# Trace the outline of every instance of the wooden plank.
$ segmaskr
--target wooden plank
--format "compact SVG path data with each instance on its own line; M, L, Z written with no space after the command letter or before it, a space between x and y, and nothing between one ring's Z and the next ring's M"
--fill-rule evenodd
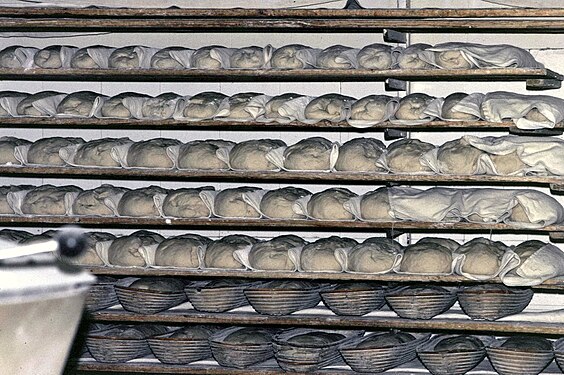
M385 184L391 182L427 183L448 184L485 184L546 185L550 184L550 188L555 191L564 191L564 176L508 176L486 175L431 175L355 172L327 172L251 171L189 170L146 168L108 168L60 166L41 167L29 166L0 166L0 175L5 176L85 178L102 179L176 180L187 181L226 181L291 181L308 183L333 182L356 184Z

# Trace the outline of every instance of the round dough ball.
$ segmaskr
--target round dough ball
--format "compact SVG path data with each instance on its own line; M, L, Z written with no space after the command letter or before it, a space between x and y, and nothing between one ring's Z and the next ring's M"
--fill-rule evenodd
M104 138L89 141L79 146L79 147L74 158L74 163L80 165L89 166L112 167L120 167L120 163L111 156L111 148L131 142L128 138L121 138L117 139L113 138Z
M296 280L289 280L280 279L268 282L267 282L264 287L270 289L278 291L283 290L308 290L315 289L319 288L319 284L313 283L308 281Z
M18 115L25 116L31 116L36 117L47 116L48 114L35 107L34 102L55 96L60 95L60 93L52 91L43 91L38 93L30 95L22 100L17 104L16 111Z
M26 245L38 243L53 239L58 233L58 231L54 230L49 230L47 231L37 235L33 235L29 237L22 239L19 243L19 245Z
M327 94L316 98L307 104L304 113L306 119L319 120L326 120L335 122L343 120L346 117L348 104L354 102L354 98L337 94Z
M536 108L532 108L525 114L524 118L531 121L538 122L549 122L552 120L550 120L545 116Z
M96 251L96 244L99 242L113 241L116 238L113 234L104 232L89 232L85 234L86 240L86 246L83 252L80 256L74 258L70 258L70 261L74 264L84 265L91 266L103 266L104 263Z
M171 338L190 340L202 340L207 341L212 334L218 330L212 326L207 326L197 325L195 326L188 326L175 331L172 335L168 336Z
M114 216L114 212L106 204L103 200L113 197L119 196L130 190L126 188L111 186L113 185L104 184L94 189L83 191L75 199L72 206L72 211L74 215L105 216Z
M352 248L348 255L348 269L353 272L376 273L387 272L393 268L397 255L401 252L401 246L395 241L385 238L372 238L366 240L361 244L359 244Z
M220 140L207 140L203 141L192 141L179 147L178 166L180 169L207 170L220 170L229 169L228 165L222 160L218 158L216 153L219 148L229 148L234 146L235 142Z
M465 58L461 51L455 50L446 50L448 51L435 52L435 63L440 67L444 69L469 69L474 68L474 65Z
M304 189L292 187L287 187L269 191L263 197L260 203L260 208L262 213L269 218L284 219L302 219L307 218L303 215L301 215L294 212L293 207L296 200L303 197L311 194L310 192Z
M424 50L433 46L427 44L417 43L413 44L402 50L398 57L398 64L399 68L404 69L431 69L435 67L419 58L419 53Z
M291 170L329 170L331 166L330 159L331 151L333 145L331 141L321 137L312 137L310 138L304 139L293 145L286 148L283 153L284 161L284 168Z
M140 248L143 246L153 246L158 244L164 240L164 237L156 233L142 230L143 231L138 231L126 236L116 238L109 247L108 252L108 259L110 264L116 266L138 266L142 267L147 265L141 253Z
M452 174L471 175L475 174L480 159L485 153L469 144L464 138L459 138L459 139L447 142L438 148L437 153L437 159L440 172L446 174Z
M312 195L307 205L308 215L316 219L325 220L354 220L354 215L349 212L344 208L343 204L351 198L355 197L357 195L346 188L331 188Z
M251 47L240 48L235 51L230 57L230 68L249 69L254 69L263 68L266 62L265 59L264 48L255 46L249 46Z
M306 243L304 240L294 235L284 235L282 236L276 237L269 241L259 242L253 245L248 255L249 263L254 269L261 270L290 271L295 271L295 264L291 261L288 252L290 248L303 247Z
M384 172L385 170L377 165L377 161L379 160L386 148L384 144L379 140L372 138L355 138L343 144L339 149L339 155L334 168L339 171L366 172Z
M303 96L303 95L292 93L284 93L286 94L279 95L272 98L265 104L265 110L264 117L268 119L286 119L287 117L279 113L280 108L289 101Z
M30 190L23 199L21 206L21 210L24 214L45 215L66 215L65 196L68 193L79 193L83 190L76 186L63 186L43 185Z
M96 63L89 53L89 50L94 50L98 49L107 50L115 50L109 47L97 45L95 46L85 47L80 49L76 51L71 60L71 67L79 69L98 69L102 67Z
M451 239L445 238L430 237L426 237L421 239L416 243L421 244L426 244L430 246L439 245L444 247L448 249L453 252L457 250L460 246L460 244L456 241Z
M520 174L529 166L524 163L520 159L516 152L514 152L504 155L495 155L491 154L490 157L493 163L498 174L503 175L507 175Z
M204 267L209 268L243 269L246 268L233 257L233 253L237 250L249 247L257 243L257 239L244 235L230 235L209 244L205 252L204 261Z
M299 346L308 347L323 347L328 346L338 341L343 340L346 336L342 334L319 331L317 332L311 332L297 335L292 337L287 340L288 343Z
M153 119L168 119L172 117L176 109L177 102L181 97L174 93L163 93L153 98L149 98L144 101L142 107L142 113L143 117Z
M251 113L246 110L246 108L252 99L263 94L251 92L247 92L234 95L228 98L229 115L226 117L239 120L249 120L253 119Z
M422 155L436 147L429 143L420 141L416 139L402 139L389 144L386 154L386 162L391 172L396 173L432 172L432 170L420 162Z
M531 221L526 211L523 206L519 203L512 208L511 213L507 220L512 222L523 223L530 223Z
M472 114L456 111L455 112L454 108L460 101L469 95L465 93L457 92L458 93L453 93L447 96L444 101L441 110L441 117L445 119L462 120L472 121L479 120L479 117Z
M158 266L182 267L195 269L199 267L199 260L198 253L201 248L205 248L211 241L210 239L199 235L191 234L186 234L169 238L161 242L157 248L155 254L155 265Z
M16 192L24 190L31 190L35 188L34 186L26 185L22 185L18 186L0 186L0 214L7 215L16 214L8 203L7 196L9 192Z
M386 95L370 95L356 101L352 105L350 119L353 120L376 121L381 122L387 120L391 113L389 113L389 103L394 100L394 98Z
M138 340L145 339L149 337L166 333L168 329L164 326L161 326L153 324L143 324L139 325L132 326L126 325L120 325L114 326L109 329L104 329L101 333L96 332L95 336L109 337L114 338Z
M452 271L452 266L453 258L451 250L441 245L428 243L418 243L404 248L404 254L400 266L400 271L403 272L417 274L450 274Z
M325 49L321 51L317 57L316 64L318 68L325 69L350 69L355 67L348 60L338 61L341 59L337 59L341 56L341 54L347 51L352 50L352 48L340 45L335 45Z
M29 141L13 137L0 137L0 165L20 165L21 163L15 157L14 151L16 146L30 145L32 143Z
M414 93L408 95L404 97L400 100L399 105L395 113L395 118L399 120L420 120L428 116L424 112L432 101L436 98L422 93Z
M528 240L516 246L513 250L519 257L521 261L521 264L533 254L541 248L547 245L547 244L541 241L537 240Z
M215 45L203 47L197 50L192 54L191 58L191 62L190 66L194 68L201 69L222 69L221 61L217 60L210 55L211 50L215 48L226 48L224 47Z
M383 187L363 195L360 204L361 217L365 220L376 221L392 221L394 218L391 213L392 211L389 199L389 193L387 187Z
M147 95L127 92L112 97L106 100L102 105L100 111L102 117L119 118L131 118L132 114L128 108L124 104L124 98L140 98L144 99L151 98Z
M259 188L253 187L237 187L239 188L226 189L221 191L215 196L214 207L215 214L222 217L241 218L260 218L260 213L253 207L243 200L243 194L259 190Z
M274 51L270 60L271 67L277 69L303 69L309 67L299 57L299 51L303 50L310 49L310 47L298 44L290 44L277 49Z
M437 352L441 352L472 351L483 348L483 342L479 339L475 337L467 335L457 335L455 336L442 338L434 347L433 350Z
M159 213L153 198L155 194L168 194L167 190L157 186L150 186L148 187L127 191L122 197L118 204L117 208L119 215L123 216L140 217L152 217L159 216Z
M164 292L181 292L184 288L184 283L180 280L168 278L160 277L145 277L137 280L130 284L130 288L140 289L149 291Z
M331 237L318 240L305 246L302 250L300 260L301 269L304 271L342 271L342 266L337 260L334 253L336 249L353 247L358 244L354 239L331 236Z
M150 63L151 68L162 69L185 69L184 65L182 64L171 56L170 52L181 51L185 51L190 49L182 47L167 47L156 52L152 57Z
M136 51L136 46L127 46L129 47L118 48L113 51L109 57L108 62L109 68L128 69L132 69L139 68L140 60L138 55Z
M28 150L27 159L29 164L61 166L66 164L59 154L59 150L64 147L79 144L83 144L84 140L81 138L72 138L53 137L49 138L43 138L32 143Z
M179 145L181 142L175 139L158 138L139 142L132 144L127 153L127 163L129 167L158 168L171 168L174 166L173 162L168 155L166 151L167 147Z
M183 115L188 118L203 119L211 119L216 115L222 102L228 97L223 94L215 92L203 92L191 97L183 111Z
M165 216L184 218L199 218L208 217L212 214L209 209L200 196L200 192L203 190L214 190L210 187L206 187L202 188L186 188L178 189L168 193L165 199L164 198L162 209Z
M0 68L12 68L14 69L23 68L22 63L18 57L17 50L23 47L20 46L10 46L0 51Z
M0 91L0 99L5 98L8 100L13 100L17 103L22 100L30 96L30 95L31 94L12 91ZM11 113L7 110L1 102L0 104L0 117L13 117Z
M267 330L262 328L252 327L244 327L233 332L226 336L223 341L227 343L233 344L246 345L252 345L269 344L272 339L272 334Z
M388 45L376 43L374 44L368 45L362 48L357 55L358 64L362 68L367 69L371 69L382 70L391 69L394 64L394 60L392 56L392 47Z
M414 336L408 333L402 332L388 332L386 333L380 333L371 335L366 338L359 343L356 347L358 349L376 349L393 347L415 340Z
M92 114L92 110L95 102L101 95L93 92L87 91L80 91L68 95L61 101L57 107L57 114L72 115L70 116L90 117Z
M275 149L287 146L282 140L266 139L245 141L237 144L231 149L229 156L230 167L237 170L275 170L279 168L266 159L266 154Z
M57 69L62 68L61 51L62 46L51 46L38 50L34 56L34 63L37 67L41 68L52 69Z
M457 254L465 254L466 257L462 266L462 271L466 273L477 275L495 275L499 270L503 256L508 249L503 243L489 240L485 238L476 238L459 247L456 251Z
M551 351L553 350L551 342L545 338L529 336L511 336L500 346L507 349L512 349L530 351Z

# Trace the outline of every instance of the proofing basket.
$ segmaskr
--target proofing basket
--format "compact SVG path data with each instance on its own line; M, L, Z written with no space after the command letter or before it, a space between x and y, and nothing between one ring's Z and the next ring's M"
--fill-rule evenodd
M271 287L271 282L267 282L261 285L246 289L244 294L251 305L258 313L268 315L287 315L297 311L317 306L321 300L320 292L326 287L318 286L310 288L296 289L287 289Z
M417 354L424 365L433 375L463 375L478 365L485 357L486 353L485 346L472 350L435 351L434 348L437 343L443 339L454 336L455 335L439 335L417 348Z
M167 292L161 291L154 291L129 287L128 286L116 285L115 290L119 301L125 310L142 314L154 314L178 305L186 301L186 296L184 291Z
M485 289L474 287L468 287L464 288L458 292L458 297L459 303L463 311L473 319L495 320L505 316L516 314L521 312L528 306L533 296L533 289L513 288L492 285L492 288Z
M162 363L176 365L186 364L207 358L212 356L210 345L207 339L193 339L170 337L175 332L173 332L162 335L148 338L147 341L151 350L157 359Z
M248 283L241 284L234 286L212 287L207 287L208 282L194 282L185 287L185 292L190 302L196 310L206 312L223 312L248 305L248 303L243 292L248 286L254 284Z
M552 361L554 354L552 350L548 351L536 350L522 350L500 347L503 341L496 340L486 348L488 358L497 372L501 375L535 375L540 373Z
M347 290L343 289L325 291L320 293L323 301L326 306L337 315L354 316L361 316L380 309L385 304L384 291L385 291L384 287L379 286L375 286L371 288Z
M406 287L386 294L385 298L391 308L402 318L417 319L429 319L446 311L456 302L456 293L443 288L436 288L436 291L428 290L422 291L418 288Z

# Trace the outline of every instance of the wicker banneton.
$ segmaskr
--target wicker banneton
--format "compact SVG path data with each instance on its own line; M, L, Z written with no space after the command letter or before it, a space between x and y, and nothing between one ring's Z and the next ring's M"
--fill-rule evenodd
M185 292L190 302L196 310L206 312L223 312L234 309L239 307L248 305L247 299L245 298L244 289L256 284L238 280L216 280L214 281L199 281L193 282L186 286Z
M391 308L402 318L419 319L429 319L446 311L456 302L456 293L455 291L436 286L428 286L424 287L412 286L398 289L386 294L385 298Z
M272 340L273 331L268 329L245 327L231 327L216 333L210 337L209 342L213 356L221 366L237 368L241 369L268 360L274 356ZM255 343L249 342L229 342L225 340L232 334L244 331L254 337L260 336L265 339Z
M455 337L458 335L437 335L426 343L417 347L417 354L424 365L433 375L463 375L478 365L485 357L486 353L485 346L482 341L478 338L474 337L475 340L482 343L481 346L474 349L464 349L436 350L435 347L441 340Z
M337 315L361 316L380 309L385 303L385 287L381 285L369 283L351 283L339 285L337 288L330 290L321 292L320 294L323 301L326 306Z
M473 319L495 320L508 315L516 314L523 311L529 304L533 296L533 291L529 288L510 288L504 285L488 284L480 285L462 288L458 293L458 299L461 307L464 312Z
M217 327L207 326L192 326L162 335L152 337L147 339L150 349L159 361L166 364L186 364L211 357L212 355L208 338L214 333L218 331ZM179 335L191 329L197 329L205 334L195 335Z
M506 340L496 340L486 347L487 355L495 370L501 375L535 375L541 373L544 368L547 367L554 357L553 350L525 349L518 349L502 347ZM524 338L524 340L530 340L533 338Z
M116 278L104 276L97 276L97 282L91 286L85 301L85 306L86 310L92 312L102 310L115 305L119 303L114 287L114 285L117 280Z
M154 314L163 311L187 301L185 293L182 289L177 290L165 291L135 288L130 286L132 281L121 283L119 283L114 286L119 301L125 310L142 314Z

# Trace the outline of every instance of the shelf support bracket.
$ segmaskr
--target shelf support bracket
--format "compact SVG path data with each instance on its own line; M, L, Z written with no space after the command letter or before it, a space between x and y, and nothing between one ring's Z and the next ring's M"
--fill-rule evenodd
M405 33L390 29L384 29L383 32L383 39L385 42L394 43L399 43L403 44L407 43L407 37L406 33Z
M392 78L389 78L385 80L385 91L406 91L407 89L407 82L403 80L400 80Z
M404 232L398 231L394 229L389 229L387 230L386 231L386 236L388 239L392 239L392 240L406 233Z
M548 78L542 78L538 79L526 79L526 90L544 90L557 89L561 88L562 82L561 80Z
M559 136L564 134L564 129L559 128L549 129L521 129L514 126L509 127L509 133L517 135L526 136Z
M386 128L384 132L384 139L387 140L394 140L404 138L408 137L407 136L407 131L398 129L394 129Z
M564 184L550 184L550 190L553 192L560 194L564 194Z
M549 235L550 240L554 242L563 242L564 240L564 232L550 232Z

